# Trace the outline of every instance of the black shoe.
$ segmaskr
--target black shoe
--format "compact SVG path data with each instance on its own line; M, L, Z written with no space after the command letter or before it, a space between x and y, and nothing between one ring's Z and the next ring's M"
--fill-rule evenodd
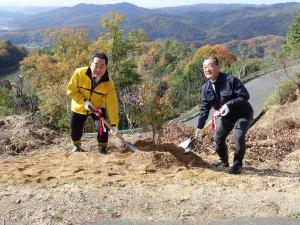
M243 173L242 172L242 166L238 164L234 164L229 170L230 175L231 174L235 174L235 175Z
M220 159L210 164L209 166L214 168L219 167L229 167L229 162L227 161L223 161Z
M106 147L102 147L100 150L100 154L106 155L109 154Z

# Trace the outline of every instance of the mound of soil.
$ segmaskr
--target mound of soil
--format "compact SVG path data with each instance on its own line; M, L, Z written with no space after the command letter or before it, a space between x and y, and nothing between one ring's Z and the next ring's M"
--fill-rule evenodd
M44 126L32 122L27 118L23 116L12 116L8 117L0 117L0 127L1 131L0 136L0 156L4 157L7 156L15 156L41 148L41 146L45 146L59 143L61 139L59 133L44 127Z
M154 144L152 140L142 140L144 141L139 141L134 144L142 151L142 153L137 160L152 166L157 169L163 169L176 168L181 166L190 167L195 167L208 166L200 157L193 153L184 154L182 149L178 147L175 144L171 143L158 144Z

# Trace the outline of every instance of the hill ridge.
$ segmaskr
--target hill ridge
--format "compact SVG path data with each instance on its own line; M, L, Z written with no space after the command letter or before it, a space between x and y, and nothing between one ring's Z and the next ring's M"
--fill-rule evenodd
M177 39L188 44L193 43L199 46L208 43L212 44L219 43L223 43L232 40L241 40L263 35L285 35L287 31L288 26L300 8L300 3L286 3L267 5L231 4L224 6L224 4L206 5L199 4L188 7L189 6L167 8L149 9L141 7L128 3L120 3L116 4L101 5L89 4L78 4L72 7L65 7L34 15L22 15L22 18L17 18L12 15L6 20L0 18L0 22L5 23L9 27L14 25L14 31L0 32L0 38L12 40L13 43L28 42L38 41L37 38L31 41L29 37L17 38L20 36L30 36L27 30L31 30L32 37L35 38L34 34L46 28L73 27L72 28L86 26L89 31L88 36L91 38L97 38L103 29L99 25L101 18L111 11L115 11L123 14L128 20L124 27L126 30L130 30L142 28L153 39Z

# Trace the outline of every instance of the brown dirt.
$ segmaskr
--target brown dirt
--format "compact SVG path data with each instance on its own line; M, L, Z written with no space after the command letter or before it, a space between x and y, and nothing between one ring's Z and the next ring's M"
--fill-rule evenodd
M300 99L290 104L272 107L249 131L247 139L248 148L245 161L244 173L240 175L229 175L226 168L212 169L207 164L218 158L212 151L213 146L211 140L212 134L208 130L203 143L196 143L192 153L184 155L177 145L192 134L193 129L180 124L168 124L162 145L155 145L149 138L149 134L125 134L124 138L135 144L140 150L137 154L124 150L118 140L111 138L109 145L111 153L107 156L98 155L95 138L83 138L84 153L69 153L70 144L67 135L61 136L55 132L30 122L26 118L17 116L0 118L0 206L0 218L3 223L30 224L77 224L110 218L138 219L154 221L165 220L191 220L205 223L218 219L241 217L291 216L300 217L300 130ZM232 138L227 142L233 150Z

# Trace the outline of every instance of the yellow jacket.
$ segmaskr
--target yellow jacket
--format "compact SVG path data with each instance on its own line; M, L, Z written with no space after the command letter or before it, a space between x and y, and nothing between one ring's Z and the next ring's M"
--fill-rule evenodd
M119 121L118 108L118 102L116 93L114 83L109 77L107 71L103 76L99 84L92 90L92 75L90 67L84 67L76 69L71 78L67 87L67 95L72 99L71 108L72 111L81 114L86 115L92 113L85 109L84 104L85 100L89 100L95 108L105 108L111 124L118 126Z

